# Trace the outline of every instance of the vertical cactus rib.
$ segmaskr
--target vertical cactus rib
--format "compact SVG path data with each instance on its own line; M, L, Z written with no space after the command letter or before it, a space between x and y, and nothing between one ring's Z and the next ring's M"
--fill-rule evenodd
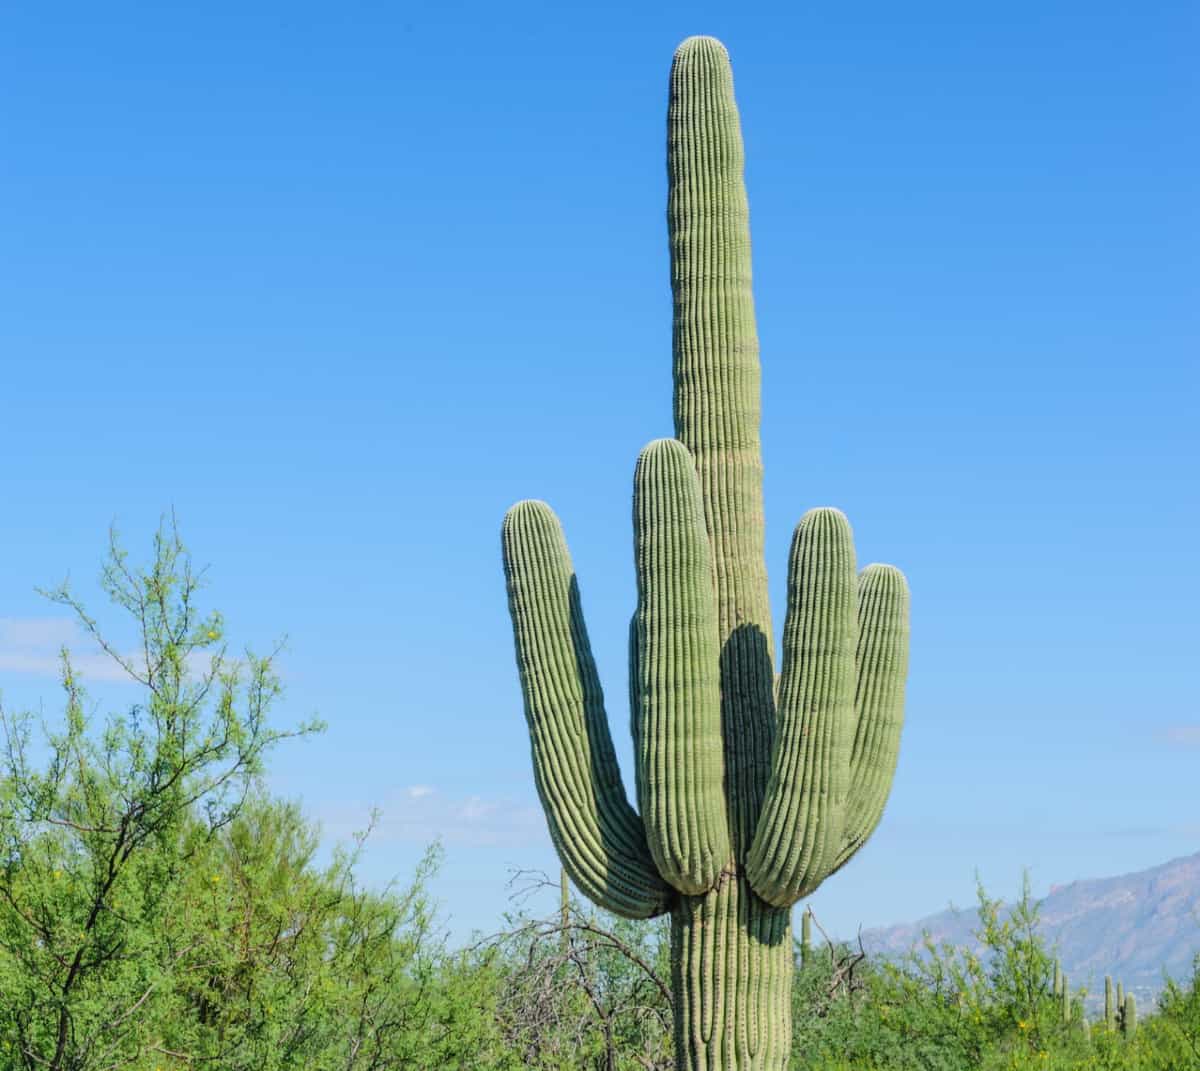
M858 636L856 657L855 732L850 761L850 781L842 846L830 874L844 866L869 838L880 821L891 789L898 758L904 711L904 694L909 652L909 591L903 572L889 565L872 563L860 573L858 584Z
M788 606L784 629L779 725L769 782L758 827L745 863L752 887L765 901L785 908L817 887L831 869L842 844L853 732L855 669L857 580L852 535L848 521L839 510L825 508L808 511L795 530L789 562Z
M678 47L671 70L668 111L668 223L673 299L674 429L695 460L714 560L725 738L725 765L731 834L736 850L743 850L752 837L769 767L774 727L772 641L765 563L760 438L760 373L751 282L749 216L743 177L743 146L729 59L723 44L709 37L691 37Z
M536 785L560 859L579 889L600 905L625 917L642 918L664 913L673 894L654 868L639 818L626 800L604 711L601 688L582 617L577 584L559 521L544 502L524 501L511 508L502 528L502 549L516 653L533 756Z
M696 471L686 447L671 438L651 442L638 457L634 482L634 521L638 608L637 613L638 801L651 854L663 879L680 891L692 895L710 890L731 858L724 793L724 769L720 717L719 656L711 555L705 526Z

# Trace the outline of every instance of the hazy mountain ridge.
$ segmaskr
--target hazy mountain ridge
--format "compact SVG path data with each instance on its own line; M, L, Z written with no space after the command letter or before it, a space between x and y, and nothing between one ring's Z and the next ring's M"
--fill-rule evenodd
M1078 880L1065 885L1052 885L1049 894L1039 902L1041 935L1060 957L1072 989L1087 986L1089 1011L1102 1004L1104 976L1108 974L1134 992L1141 1007L1149 1011L1163 986L1163 972L1179 980L1190 977L1194 958L1200 951L1200 857L1199 853L1119 877ZM899 955L920 944L925 931L938 943L977 946L972 933L979 925L975 906L950 909L915 922L862 931L863 945L870 954Z

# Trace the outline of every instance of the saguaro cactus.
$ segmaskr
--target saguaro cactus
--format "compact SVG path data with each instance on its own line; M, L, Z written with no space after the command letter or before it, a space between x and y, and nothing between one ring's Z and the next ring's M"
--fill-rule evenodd
M1128 1038L1136 1032L1137 1024L1136 1001L1133 993L1125 992L1123 1000L1121 1026L1122 1031Z
M801 965L806 966L811 962L812 956L811 933L812 914L810 909L806 909L801 915L801 936L800 949Z
M908 650L908 590L902 573L887 565L869 565L857 576L849 523L836 509L812 509L795 529L790 553L782 671L775 703L772 632L764 558L759 372L740 128L727 52L713 38L695 37L678 47L671 70L668 116L668 217L674 311L674 439L653 441L640 453L634 476L633 509L638 602L630 630L630 676L637 812L622 787L570 558L558 519L542 501L520 501L505 517L501 536L508 594L537 786L553 842L576 887L604 908L635 919L670 911L678 1071L776 1071L786 1066L790 1044L791 906L851 859L880 821L897 761Z

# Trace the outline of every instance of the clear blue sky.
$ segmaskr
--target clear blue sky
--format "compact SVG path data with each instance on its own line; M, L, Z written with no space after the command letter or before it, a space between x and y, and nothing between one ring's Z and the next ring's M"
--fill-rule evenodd
M508 866L555 868L532 782L497 545L501 514L518 497L548 499L567 528L628 782L623 648L633 589L629 498L634 457L643 442L670 433L670 309L665 232L664 111L671 50L687 34L714 33L731 49L746 142L763 369L768 561L778 621L790 528L809 506L838 505L852 518L862 561L894 561L914 589L911 687L900 765L888 811L869 847L811 900L826 927L844 933L972 901L977 868L993 893L1013 893L1027 865L1035 886L1140 868L1200 849L1197 554L1198 12L1194 2L1112 2L513 5L447 4L23 4L0 14L0 413L3 427L0 671L7 703L59 709L47 651L70 631L32 589L71 575L89 595L113 520L143 555L161 511L174 507L236 642L291 637L277 725L321 714L328 734L277 751L269 783L324 823L330 843L363 826L372 803L385 812L362 869L372 883L404 875L438 832L448 855L435 889L456 934L498 923Z

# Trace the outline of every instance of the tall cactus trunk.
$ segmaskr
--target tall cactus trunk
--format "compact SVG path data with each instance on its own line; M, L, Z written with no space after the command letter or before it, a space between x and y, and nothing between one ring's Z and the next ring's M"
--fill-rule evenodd
M781 1071L787 1066L791 1039L791 984L794 954L791 945L790 909L772 907L756 895L744 877L732 877L707 894L682 897L672 912L672 979L675 996L676 1071Z
M782 666L776 699L773 638L766 577L759 426L760 390L741 133L728 57L721 43L701 36L682 43L672 65L668 114L668 222L673 302L674 439L656 440L642 450L634 474L633 517L638 603L630 628L630 687L637 809L630 805L621 781L572 565L560 524L547 504L527 499L510 508L501 531L504 566L537 787L555 848L576 887L600 906L632 919L671 912L677 1071L783 1071L789 1055L793 954L789 909L852 858L882 818L898 755L908 650L908 590L900 570L876 563L857 573L850 524L837 509L810 509L795 528L789 560Z
M751 280L748 209L743 180L743 145L728 59L723 47L711 39L692 38L677 51L671 71L668 111L668 217L674 301L674 414L676 437L693 457L711 552L719 656L720 720L724 728L725 809L733 856L743 860L753 839L766 785L760 771L769 765L775 730L773 643L765 564L760 440L760 373ZM790 910L765 903L752 889L742 867L732 865L723 870L716 888L697 896L682 896L671 913L677 1071L783 1071L790 1051L791 983L794 966Z

